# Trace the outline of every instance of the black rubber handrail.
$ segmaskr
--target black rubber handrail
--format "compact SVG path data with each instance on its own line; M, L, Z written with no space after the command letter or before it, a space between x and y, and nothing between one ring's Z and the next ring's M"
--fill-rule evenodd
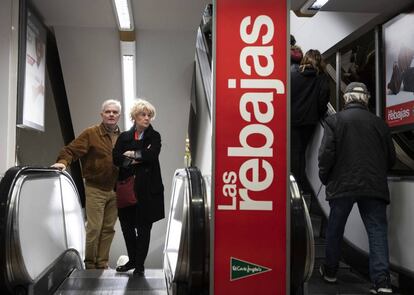
M201 173L198 168L193 167L177 170L173 182L173 187L164 254L164 272L166 277L167 287L170 294L208 294L208 290L209 264L209 225L206 189ZM180 232L174 232L174 223L181 223ZM170 261L170 254L174 252L174 259L177 261ZM173 240L180 236L180 241L174 243Z
M296 294L296 290L302 288L304 283L309 280L312 274L315 258L314 241L313 230L307 206L301 194L297 183L294 177L290 175L289 183L290 199L291 223L291 250L290 254L291 260L291 288L292 294Z

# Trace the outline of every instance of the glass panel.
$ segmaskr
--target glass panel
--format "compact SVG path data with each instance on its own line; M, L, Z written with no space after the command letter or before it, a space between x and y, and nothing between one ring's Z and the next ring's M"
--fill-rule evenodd
M165 250L165 259L167 259L168 266L173 276L176 274L178 259L179 261L179 254L183 230L183 228L185 225L185 201L187 186L185 178L186 177L184 169L182 169L176 175L174 179L173 190L171 202L170 214L168 222Z
M326 71L329 77L330 87L330 102L336 111L337 110L336 101L336 54L332 54L332 55L325 59L326 67Z
M24 180L21 187L17 215L17 223L18 227L16 231L18 234L21 250L23 260L28 273L31 278L35 279L56 259L67 249L65 233L64 229L61 193L59 176L45 177L27 176Z
M347 85L352 82L363 82L367 87L371 95L369 102L369 108L371 112L375 113L376 104L375 81L375 31L370 31L352 43L342 49L341 50L341 71L342 81ZM343 100L341 99L341 104L343 104Z

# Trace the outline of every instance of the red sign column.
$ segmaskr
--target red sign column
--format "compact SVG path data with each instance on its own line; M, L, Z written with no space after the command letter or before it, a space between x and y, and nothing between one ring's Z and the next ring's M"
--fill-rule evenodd
M286 219L287 185L287 91L286 87L287 63L287 1L273 0L215 0L215 33L216 47L214 65L215 101L214 200L214 268L212 272L214 276L214 294L286 294Z

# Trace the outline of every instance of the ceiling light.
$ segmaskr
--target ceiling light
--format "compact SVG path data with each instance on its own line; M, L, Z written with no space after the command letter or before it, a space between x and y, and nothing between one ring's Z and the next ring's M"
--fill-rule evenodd
M318 10L328 2L330 0L316 0L309 8L309 9Z
M317 13L329 0L307 0L304 5L301 7L300 12L301 13L305 15L313 15Z
M134 29L132 13L131 12L131 7L130 0L113 0L113 4L118 24L119 30L122 31L131 31Z

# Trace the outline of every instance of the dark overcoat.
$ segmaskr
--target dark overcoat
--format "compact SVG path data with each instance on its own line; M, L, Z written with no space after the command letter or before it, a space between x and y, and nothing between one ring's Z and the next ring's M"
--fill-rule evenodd
M161 148L161 135L150 125L145 131L142 139L137 140L134 135L136 130L134 125L130 130L121 133L118 138L113 151L113 160L115 165L120 167L119 180L122 180L133 174L135 175L134 189L137 197L137 220L138 224L155 222L165 217L164 208L164 188L162 180L159 160L159 156ZM124 156L123 153L131 150L140 152L139 164L131 164L132 160Z
M327 118L325 122L324 134L319 152L319 176L322 183L326 185L326 200L344 197L368 197L382 199L389 204L389 193L387 181L387 172L394 165L396 158L395 150L389 129L384 120L369 112L366 106L358 103L350 103L341 111Z
M313 68L306 67L305 70L291 71L291 125L295 127L307 125L316 125L319 121L320 118L324 116L328 105L330 92L328 79L326 73L319 73Z

